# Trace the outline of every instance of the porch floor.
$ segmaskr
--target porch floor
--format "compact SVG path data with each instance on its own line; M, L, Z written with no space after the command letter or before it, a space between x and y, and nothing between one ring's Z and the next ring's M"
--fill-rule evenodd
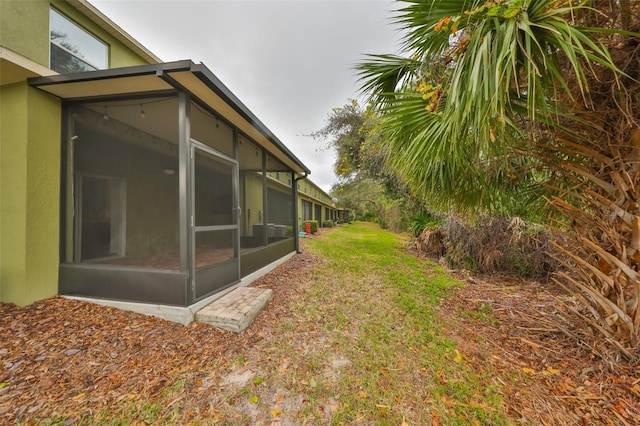
M210 324L223 329L239 333L245 330L255 319L273 297L273 291L269 289L249 287L239 287L213 302L197 312L195 315L195 321Z

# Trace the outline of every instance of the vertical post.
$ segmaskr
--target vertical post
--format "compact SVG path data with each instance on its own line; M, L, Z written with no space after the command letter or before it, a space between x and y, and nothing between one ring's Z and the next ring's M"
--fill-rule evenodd
M263 148L262 153L262 180L263 202L263 244L264 246L268 245L268 215L267 184L267 157L268 153Z
M240 202L240 197L239 158L239 136L237 128L233 127L233 157L236 161L236 162L233 168L233 210L235 217L236 232L234 246L234 254L237 259L238 273L237 278L241 279L241 265L240 250L241 238L240 240L242 212Z
M72 109L69 105L63 103L62 107L63 115L66 119L66 126L62 126L61 145L61 169L64 171L61 174L60 197L60 240L61 248L60 259L61 263L65 263L79 261L79 259L74 259L74 220L75 214L74 210L73 191L74 159L73 159L75 140L75 120L73 116Z
M297 181L295 177L295 173L290 171L292 184L291 186L292 190L293 206L293 235L295 240L294 244L296 253L300 254L301 252L299 246L299 228L298 215L299 211L298 206L298 198Z
M188 285L186 297L187 305L191 304L195 297L195 272L192 267L193 245L191 218L193 214L192 197L191 191L192 183L191 151L189 139L190 135L189 114L189 100L186 93L180 92L178 95L178 125L179 133L178 138L179 146L178 150L179 164L179 224L180 270L187 273L188 281Z
M296 253L300 254L301 253L299 241L299 225L298 218L299 214L298 203L299 202L298 197L298 181L308 178L306 172L303 176L296 178L292 180L293 184L292 185L292 191L294 199L294 229L295 247ZM294 177L296 173L292 172L292 177Z

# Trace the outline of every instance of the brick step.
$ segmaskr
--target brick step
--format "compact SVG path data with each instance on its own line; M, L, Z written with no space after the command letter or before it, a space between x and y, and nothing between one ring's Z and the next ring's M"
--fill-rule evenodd
M239 287L195 313L195 321L210 324L223 329L239 333L245 330L255 319L273 297L273 291L269 289L249 287Z

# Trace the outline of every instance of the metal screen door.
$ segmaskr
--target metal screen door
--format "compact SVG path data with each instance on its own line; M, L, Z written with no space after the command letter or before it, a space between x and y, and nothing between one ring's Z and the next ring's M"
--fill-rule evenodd
M236 161L206 147L192 146L192 164L193 182L192 191L193 207L191 219L192 239L192 273L195 278L195 289L194 300L199 300L237 282L240 277L239 259L238 198L238 167Z

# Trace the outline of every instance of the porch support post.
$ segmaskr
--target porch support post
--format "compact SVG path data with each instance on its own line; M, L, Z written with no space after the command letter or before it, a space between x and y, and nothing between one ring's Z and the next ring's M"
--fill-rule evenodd
M192 215L191 178L191 156L189 139L190 135L189 116L189 108L188 97L186 93L180 92L178 95L178 131L179 147L178 151L179 163L179 223L180 271L187 272L188 278L188 282L186 298L187 305L193 303L195 291L195 277L191 267L192 247L191 219Z
M263 215L262 219L263 225L263 245L266 246L268 245L268 225L267 227L268 219L267 215L268 209L268 202L267 195L268 197L267 184L267 151L263 149L262 152L262 182L263 204Z
M293 179L292 192L294 203L294 231L295 247L296 253L300 254L301 253L299 241L299 223L298 219L299 211L298 206L299 202L298 197L298 181L305 179L309 176L305 173L304 175ZM296 174L292 172L292 177Z

